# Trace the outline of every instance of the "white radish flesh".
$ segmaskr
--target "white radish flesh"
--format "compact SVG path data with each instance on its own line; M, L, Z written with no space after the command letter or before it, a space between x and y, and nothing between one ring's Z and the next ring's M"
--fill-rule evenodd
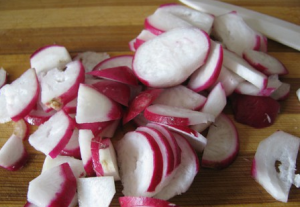
M0 88L5 85L7 81L7 77L8 75L4 68L0 68Z
M14 129L13 134L20 138L22 140L27 140L29 135L29 128L28 124L23 120L25 119L20 119L19 121L15 122L14 123Z
M102 61L97 65L95 66L93 70L100 70L104 69L117 67L122 66L126 66L130 68L132 68L133 55L118 55L120 56L115 56Z
M93 70L95 66L106 59L110 58L110 56L106 53L100 53L91 51L88 51L77 54L76 57L72 60L80 60L82 63L85 69L85 72L89 72Z
M79 143L81 156L85 171L87 176L92 176L96 175L96 174L93 168L92 156L91 145L92 140L94 137L92 131L88 130L79 130Z

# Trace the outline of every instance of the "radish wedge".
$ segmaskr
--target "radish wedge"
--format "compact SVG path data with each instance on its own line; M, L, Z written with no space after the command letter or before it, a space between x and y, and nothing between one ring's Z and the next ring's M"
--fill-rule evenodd
M239 150L239 139L237 130L233 122L224 114L220 114L216 119L216 121L209 128L207 137L207 144L203 152L201 164L202 167L222 169L227 167L234 161L238 154Z

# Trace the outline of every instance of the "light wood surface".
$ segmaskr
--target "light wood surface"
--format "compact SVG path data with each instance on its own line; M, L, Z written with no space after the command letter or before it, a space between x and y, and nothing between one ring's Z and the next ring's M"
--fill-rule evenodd
M55 43L66 46L72 55L88 50L102 52L107 52L113 56L119 54L130 54L127 43L136 36L143 28L143 20L149 15L161 4L177 2L169 0L155 0L151 1L133 0L86 0L82 1L34 0L25 1L17 0L0 0L0 66L4 67L10 74L10 81L14 80L29 67L29 58L31 53L41 46ZM300 137L300 103L297 98L295 92L300 86L300 52L287 47L273 41L269 41L268 49L270 54L275 56L285 64L290 73L284 77L283 81L291 83L292 87L290 95L287 100L281 102L281 111L274 125L260 130L236 123L240 137L241 146L239 155L236 161L228 168L220 171L201 168L199 173L188 192L170 200L181 206L197 207L204 206L242 206L246 207L265 206L300 206L300 189L291 188L289 202L285 204L276 201L259 185L253 179L250 174L252 160L259 142L277 130L282 130ZM30 181L40 174L45 156L35 150L26 141L25 146L31 156L25 167L18 171L12 172L0 168L0 206L19 207L25 205L28 185ZM300 26L300 0L245 0L241 1L235 0L226 0L226 2L241 6L286 20L296 24ZM12 133L12 123L0 125L0 148ZM118 199L121 195L122 185L117 181L117 192L111 206L119 206ZM233 118L231 109L227 108L226 112ZM32 133L37 127L31 127ZM300 168L300 159L298 159L298 168Z

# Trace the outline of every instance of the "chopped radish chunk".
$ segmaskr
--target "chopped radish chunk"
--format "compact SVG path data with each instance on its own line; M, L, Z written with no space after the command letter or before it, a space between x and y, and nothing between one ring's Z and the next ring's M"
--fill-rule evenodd
M85 72L89 72L93 70L95 66L106 59L108 59L110 56L106 53L101 53L90 51L85 51L87 52L83 52L76 55L73 60L80 60L82 63L85 69Z
M95 66L93 70L100 70L104 69L117 67L122 66L128 66L126 67L132 68L132 65L133 55L121 55L113 57L104 60L97 65Z
M29 136L29 128L28 124L23 120L25 119L20 119L19 121L15 122L14 123L14 129L13 134L17 136L18 137L23 140L27 140Z
M134 207L143 206L160 207L176 207L178 206L174 204L166 201L164 200L154 198L146 197L140 197L122 196L124 197L119 197L119 202L121 207Z
M2 91L4 90L2 89L6 87L6 84L5 86L1 88L0 93L0 109L1 107L0 114L0 123L5 123L11 121L11 120L10 116L6 107L7 103L5 95L3 95Z
M239 150L239 139L237 130L233 122L224 114L220 114L216 119L216 121L209 128L207 136L206 135L207 140L207 144L203 152L201 164L202 167L215 168L221 169L226 167L230 165L234 161L238 154Z
M6 84L7 82L7 77L8 75L6 71L4 70L6 69L0 68L0 88Z
M96 174L93 168L92 156L91 145L92 140L94 137L94 136L91 130L79 130L79 143L81 156L85 171L87 176L92 176L96 175Z

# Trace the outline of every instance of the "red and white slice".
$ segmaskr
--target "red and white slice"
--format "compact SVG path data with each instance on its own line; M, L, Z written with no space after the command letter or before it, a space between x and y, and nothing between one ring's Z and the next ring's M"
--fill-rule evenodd
M116 147L118 162L120 170L121 181L123 185L123 189L122 193L126 196L144 196L151 197L158 193L156 189L162 179L163 175L163 161L162 154L157 143L152 136L148 135L147 133L141 132L132 131L125 134L125 136L118 142Z
M283 202L287 202L289 193L291 186L294 182L295 177L296 163L297 156L300 144L300 139L297 137L283 131L277 131L260 142L257 149L253 162L252 169L252 175L255 180L273 197L277 200Z
M92 154L91 145L92 139L95 137L91 130L79 130L79 140L80 150L81 156L85 171L87 176L95 176L96 174L93 168Z
M29 186L27 196L27 200L31 203L38 206L69 206L72 202L76 194L76 179L68 163L65 163L58 166L52 168L46 171L40 175L36 178L29 182Z
M33 69L28 69L18 78L10 84L6 84L5 86L1 88L1 95L5 96L6 102L6 108L9 115L13 121L17 121L20 119L25 117L35 106L37 102L39 95L40 89L35 70Z
M76 122L79 123L86 123L101 122L119 119L120 118L122 113L120 105L119 105L110 99L106 96L99 92L94 88L90 86L81 83L78 92L78 102L77 107Z
M186 28L176 28L164 33L153 39L146 42L139 47L135 54L133 61L133 71L141 82L148 86L155 87L168 87L175 86L183 82L198 68L205 63L210 49L210 40L207 33L197 28L190 27Z
M153 104L161 104L171 106L188 109L192 110L196 110L201 108L205 103L206 101L206 97L202 96L202 95L191 90L185 86L181 85L180 85L166 89L164 89L160 95L154 100Z
M147 41L156 37L157 35L154 34L148 30L144 30L146 29L142 30L140 34L135 38L134 48L136 49L142 44Z
M76 98L78 89L79 88L79 84L84 82L84 68L80 61L72 61L66 65L66 70L60 70L55 68L44 73L39 73L39 79L41 86L41 100L42 104L43 104L49 108L52 108L56 110L60 110L64 105Z
M78 195L79 206L82 207L90 207L94 206L101 207L109 207L112 200L116 192L114 180L112 176L104 176L104 177L82 178L78 179L77 183Z
M42 171L41 173L43 173L48 170L60 165L64 163L68 163L73 173L76 178L85 177L86 173L83 166L83 162L82 161L69 156L57 156L57 157L53 159L50 156L46 156L46 157L43 164Z
M75 123L72 118L71 118L62 110L53 115L48 121L38 127L38 128L34 133L30 135L29 139L29 143L37 150L42 152L46 155L48 155L53 158L60 154L65 147L68 143L73 133L75 127Z
M30 60L31 67L35 69L37 74L41 72L46 72L54 68L63 69L67 63L71 62L71 57L69 53L65 47L64 46L56 45L48 45L37 50L31 55Z
M264 52L253 50L245 50L243 53L243 58L251 65L258 70L267 75L275 75L273 74L283 75L288 74L288 71L284 65L276 58Z
M79 142L79 130L76 128L75 128L69 141L62 151L61 150L60 155L69 156L71 156L78 159L81 159L80 149Z
M13 171L19 170L21 168L25 165L27 160L28 160L28 154L23 143L23 140L16 136L17 135L12 134L11 136L5 143L0 150L0 167L2 167L8 170Z
M25 119L21 119L18 121L13 123L13 134L20 138L22 140L27 140L29 136L29 128L28 124L23 120Z
M113 121L108 121L104 122L100 122L86 123L82 123L78 124L77 122L77 128L80 129L84 129L91 130L91 132L95 135L93 136L97 136L107 128Z
M173 178L168 185L159 192L153 197L164 200L168 200L173 197L180 194L184 193L188 190L192 183L199 170L199 161L197 155L189 143L185 138L178 134L174 133L175 138L178 144L181 149L181 163L178 168Z
M204 123L213 122L215 117L213 115L196 111L192 110L175 107L164 105L159 104L155 104L150 106L149 106L145 109L144 114L145 118L151 121L163 124L184 126L193 125L201 123Z
M142 206L161 207L176 207L178 206L174 204L167 201L155 198L147 197L138 197L126 196L122 196L124 197L119 197L119 202L121 207L135 207Z
M203 152L201 164L202 167L222 169L230 165L234 161L238 154L239 150L239 138L237 130L233 122L224 114L220 114L216 119L216 121L209 128L207 136L206 135L207 140L207 144Z
M188 87L197 92L203 91L204 90L208 88L216 82L221 71L223 59L223 50L222 45L213 41L211 41L211 47L209 55L205 64L195 71L191 76L188 83Z
M105 60L106 59L110 58L109 54L105 53L102 53L90 51L86 51L86 52L79 53L72 59L75 60L80 60L82 63L84 67L86 73L92 71L96 65Z
M7 77L8 75L4 68L0 68L0 88L6 84L7 82Z
M122 66L126 66L130 68L132 68L133 55L121 55L117 56L111 57L105 60L104 60L97 65L95 66L93 70L100 70L104 69L117 67Z

